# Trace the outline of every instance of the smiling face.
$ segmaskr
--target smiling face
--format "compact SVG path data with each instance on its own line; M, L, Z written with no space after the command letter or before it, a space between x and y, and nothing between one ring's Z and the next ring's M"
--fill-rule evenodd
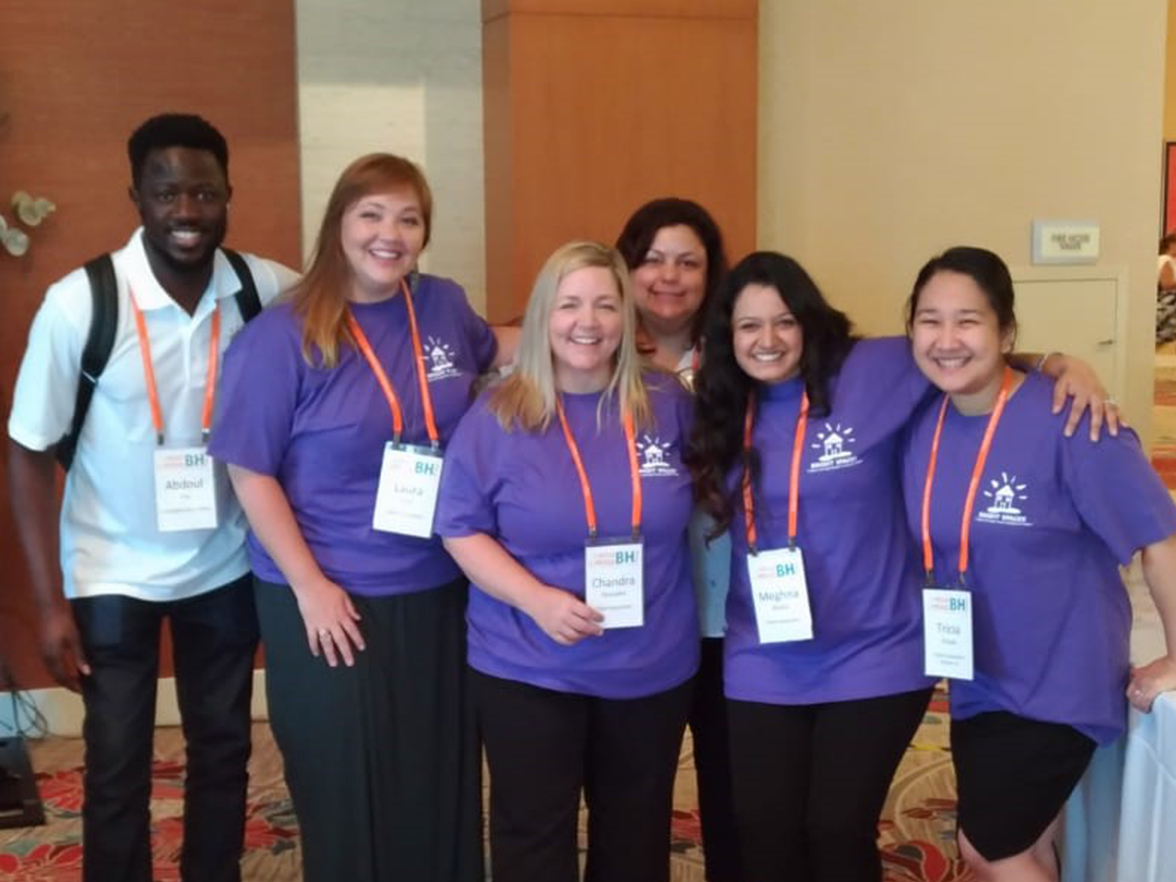
M943 270L934 274L917 294L910 328L913 352L917 364L930 381L951 396L958 409L965 413L982 413L991 408L999 390L1005 365L1005 355L1012 350L1014 327L1000 328L997 314L983 290L968 274Z
M675 225L659 228L645 255L631 273L635 304L645 327L654 335L678 333L691 326L704 299L708 272L707 253L703 242L689 225Z
M210 272L216 248L224 239L227 227L227 209L231 193L224 170L212 152L181 146L150 151L145 160L137 184L130 189L130 196L142 220L144 243L148 258L158 278Z
M342 219L340 236L342 250L352 272L352 282L348 299L357 302L373 302L385 299L398 293L401 280L415 267L426 240L425 220L420 198L410 186L383 193L375 193L363 196L345 210Z
M735 359L742 370L752 379L767 384L779 383L797 377L804 345L803 330L775 287L759 284L749 284L738 294L733 307L731 321Z
M607 267L587 266L570 272L561 279L557 287L548 323L548 335L557 389L564 392L581 393L598 391L607 385L612 374L615 355L622 338L623 330L622 298L615 277Z

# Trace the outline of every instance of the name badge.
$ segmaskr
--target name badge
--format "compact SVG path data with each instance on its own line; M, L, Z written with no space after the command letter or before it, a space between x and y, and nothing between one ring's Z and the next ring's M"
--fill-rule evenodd
M758 554L746 556L759 637L761 644L809 640L813 638L812 620L802 554L799 548L762 550Z
M217 525L216 499L212 459L203 446L156 449L154 453L154 475L157 527L162 532L214 529Z
M443 463L442 455L433 449L405 445L397 446L389 441L385 447L372 524L375 530L428 539L432 535L434 518Z
M923 591L923 606L925 661L925 672L928 676L973 680L972 599L969 591L926 587Z
M585 546L585 602L604 616L601 626L605 629L639 627L644 625L643 579L643 542L624 539L591 542Z

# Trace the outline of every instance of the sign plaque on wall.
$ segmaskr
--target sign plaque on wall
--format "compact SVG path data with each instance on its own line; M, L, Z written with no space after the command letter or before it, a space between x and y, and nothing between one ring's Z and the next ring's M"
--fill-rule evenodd
M1093 221L1035 220L1032 226L1032 264L1088 264L1097 262L1100 248L1100 229L1098 223Z

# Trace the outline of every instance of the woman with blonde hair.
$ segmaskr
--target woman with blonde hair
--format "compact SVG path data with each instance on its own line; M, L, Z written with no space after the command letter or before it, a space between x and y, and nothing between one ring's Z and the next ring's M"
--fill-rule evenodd
M491 777L490 855L496 882L569 882L578 878L576 821L582 791L589 809L587 880L667 880L672 787L699 652L686 531L691 511L691 481L679 457L690 423L691 399L673 376L645 374L634 343L636 323L627 270L617 251L595 243L577 242L558 248L539 274L525 313L516 371L475 403L454 434L438 512L437 531L471 581L468 658Z
M500 354L494 335L451 280L417 273L417 260L429 237L433 201L425 178L412 162L386 153L357 158L342 174L328 202L310 267L288 300L261 314L234 342L226 357L219 413L209 451L224 462L252 527L248 542L267 663L267 693L271 722L300 824L304 877L308 882L399 878L461 881L481 879L479 758L464 665L466 581L431 530L438 475L447 464L446 442L468 405L472 383Z

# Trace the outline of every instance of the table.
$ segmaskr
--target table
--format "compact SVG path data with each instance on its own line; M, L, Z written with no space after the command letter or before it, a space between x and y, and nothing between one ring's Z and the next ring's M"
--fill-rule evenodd
M1176 882L1176 693L1165 693L1155 701L1150 715L1130 709L1127 733L1120 740L1097 750L1090 767L1066 806L1063 822L1063 882ZM1165 641L1159 617L1136 566L1129 572L1127 582L1134 614L1130 654L1134 663L1148 662L1164 652Z

